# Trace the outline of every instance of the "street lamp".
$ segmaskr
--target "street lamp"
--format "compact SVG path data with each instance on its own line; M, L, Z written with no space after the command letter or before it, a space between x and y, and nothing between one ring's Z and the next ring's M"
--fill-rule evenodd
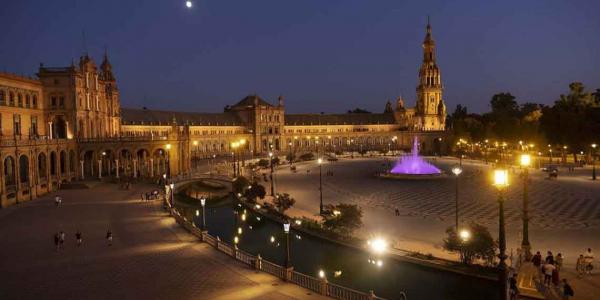
M320 158L318 158L319 172L319 184L320 202L320 213L322 216L323 212L323 202L322 183L322 159Z
M167 171L166 173L169 178L171 178L170 165L170 154L171 144L166 144L167 160L166 158L167 166Z
M592 180L596 180L596 175L595 162L596 158L595 157L595 150L597 146L595 143L591 145L592 149Z
M454 166L451 171L455 176L456 180L455 181L455 225L456 230L458 230L459 224L459 176L462 172L463 171L461 167L459 166Z
M460 238L463 243L469 241L471 237L471 233L467 230L466 229L462 229L461 231L460 229L459 236Z
M384 253L387 250L388 244L386 240L382 238L376 238L368 241L368 245L371 251L376 254L380 255Z
M271 174L270 172L271 190L271 196L274 196L274 188L273 175L274 171L273 160L273 153L271 152L269 152L270 164Z
M205 210L206 198L202 197L200 200L202 208L202 230L204 230L206 229L205 216Z
M500 273L499 277L500 285L500 299L506 299L507 291L507 266L505 262L506 256L506 240L505 231L504 208L504 204L503 193L506 188L509 184L508 171L505 169L496 169L494 172L494 185L498 190L499 216L499 257L500 261L498 265L498 269Z
M290 252L290 240L289 238L290 224L291 223L287 222L283 224L283 227L286 238L286 249L285 266L286 268L290 268L291 267Z
M522 154L520 157L520 164L523 169L523 225L522 242L521 247L525 254L526 261L530 261L531 257L531 248L530 243L528 237L528 191L528 168L531 164L531 156L528 154Z
M171 204L174 208L174 190L175 184L173 183L170 184L171 194Z

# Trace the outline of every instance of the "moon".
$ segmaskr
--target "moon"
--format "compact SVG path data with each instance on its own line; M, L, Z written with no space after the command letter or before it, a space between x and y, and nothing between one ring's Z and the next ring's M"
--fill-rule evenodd
M192 1L187 0L185 4L187 8L192 8L193 4Z

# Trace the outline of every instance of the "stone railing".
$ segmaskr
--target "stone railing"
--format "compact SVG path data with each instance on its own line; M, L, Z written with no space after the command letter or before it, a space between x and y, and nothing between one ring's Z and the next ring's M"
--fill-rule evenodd
M322 295L341 300L384 300L374 295L373 291L366 293L355 290L328 282L326 278L317 278L294 271L293 268L287 268L268 261L261 258L260 254L255 256L238 249L236 245L232 246L222 241L217 237L215 238L199 228L193 223L179 213L176 209L171 206L170 202L165 200L166 207L170 214L176 221L179 224L189 232L216 249L249 266L254 269L271 274L285 281L293 283ZM406 299L403 293L400 299Z

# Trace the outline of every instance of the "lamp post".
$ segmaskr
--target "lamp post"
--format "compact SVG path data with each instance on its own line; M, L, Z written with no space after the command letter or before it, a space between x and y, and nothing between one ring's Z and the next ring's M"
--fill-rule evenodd
M531 248L530 243L528 237L528 191L528 168L531 163L531 156L528 154L522 154L520 158L520 164L523 169L523 227L522 240L521 247L525 254L526 261L531 261Z
M506 299L507 293L507 266L505 262L506 256L506 240L505 231L504 208L504 202L503 193L508 185L508 171L505 169L496 169L494 172L494 185L498 190L499 216L499 257L500 261L498 265L499 274L500 288L499 292L500 298L498 299Z
M454 166L452 169L452 173L454 174L456 179L455 182L455 228L458 233L459 223L459 176L462 172L463 171L461 167L459 166Z
M171 176L170 167L170 154L171 144L167 144L166 147L167 156L166 160L167 164L166 169L167 173L166 171L167 176L170 180Z
M270 164L270 168L271 174L270 172L271 190L271 196L274 196L274 188L273 175L274 171L273 160L273 153L271 152L269 152Z
M198 146L198 141L193 141L194 148L192 158L193 163L192 166L193 169L196 169L198 164L197 158Z
M174 208L174 189L175 185L176 184L172 183L170 185L171 198L170 196L171 200L171 204Z
M202 208L202 229L203 231L206 230L205 215L205 208L206 200L203 196L200 200Z
M320 203L320 213L322 216L323 212L323 203L322 184L322 159L320 158L318 159L319 169L319 185Z
M591 145L592 149L592 180L596 180L596 176L595 159L596 161L595 154L595 150L597 146L595 143Z
M286 247L285 266L286 268L290 268L291 267L290 250L290 240L289 238L290 224L291 223L287 222L283 224L283 227L286 238Z

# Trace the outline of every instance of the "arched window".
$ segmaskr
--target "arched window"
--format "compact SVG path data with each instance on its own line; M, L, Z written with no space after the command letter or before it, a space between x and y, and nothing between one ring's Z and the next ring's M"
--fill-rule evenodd
M40 153L38 156L38 175L40 179L47 179L47 167L46 156L44 153Z
M67 156L66 158L66 153L65 151L61 151L60 154L60 163L59 161L60 169L60 173L63 174L66 172L66 163Z
M75 172L75 168L76 162L75 152L72 150L70 150L69 155L69 168L70 172Z
M37 108L37 95L33 95L32 100L32 108L35 108L33 109Z
M9 94L9 106L14 106L15 103L14 94L15 93L11 92Z
M5 158L4 163L4 169L5 185L7 186L11 186L16 185L15 168L15 163L14 159L10 156L9 156Z
M30 107L30 95L26 95L25 100L25 107L28 108Z
M29 160L27 156L26 155L22 155L19 159L19 170L20 182L23 183L29 182Z
M50 157L50 174L52 175L56 175L57 170L56 169L56 154L55 152L51 152Z
M17 97L18 108L19 107L23 107L23 98L22 94L19 93Z
M0 105L5 105L5 100L6 102L5 96L5 92L2 90L0 90Z

